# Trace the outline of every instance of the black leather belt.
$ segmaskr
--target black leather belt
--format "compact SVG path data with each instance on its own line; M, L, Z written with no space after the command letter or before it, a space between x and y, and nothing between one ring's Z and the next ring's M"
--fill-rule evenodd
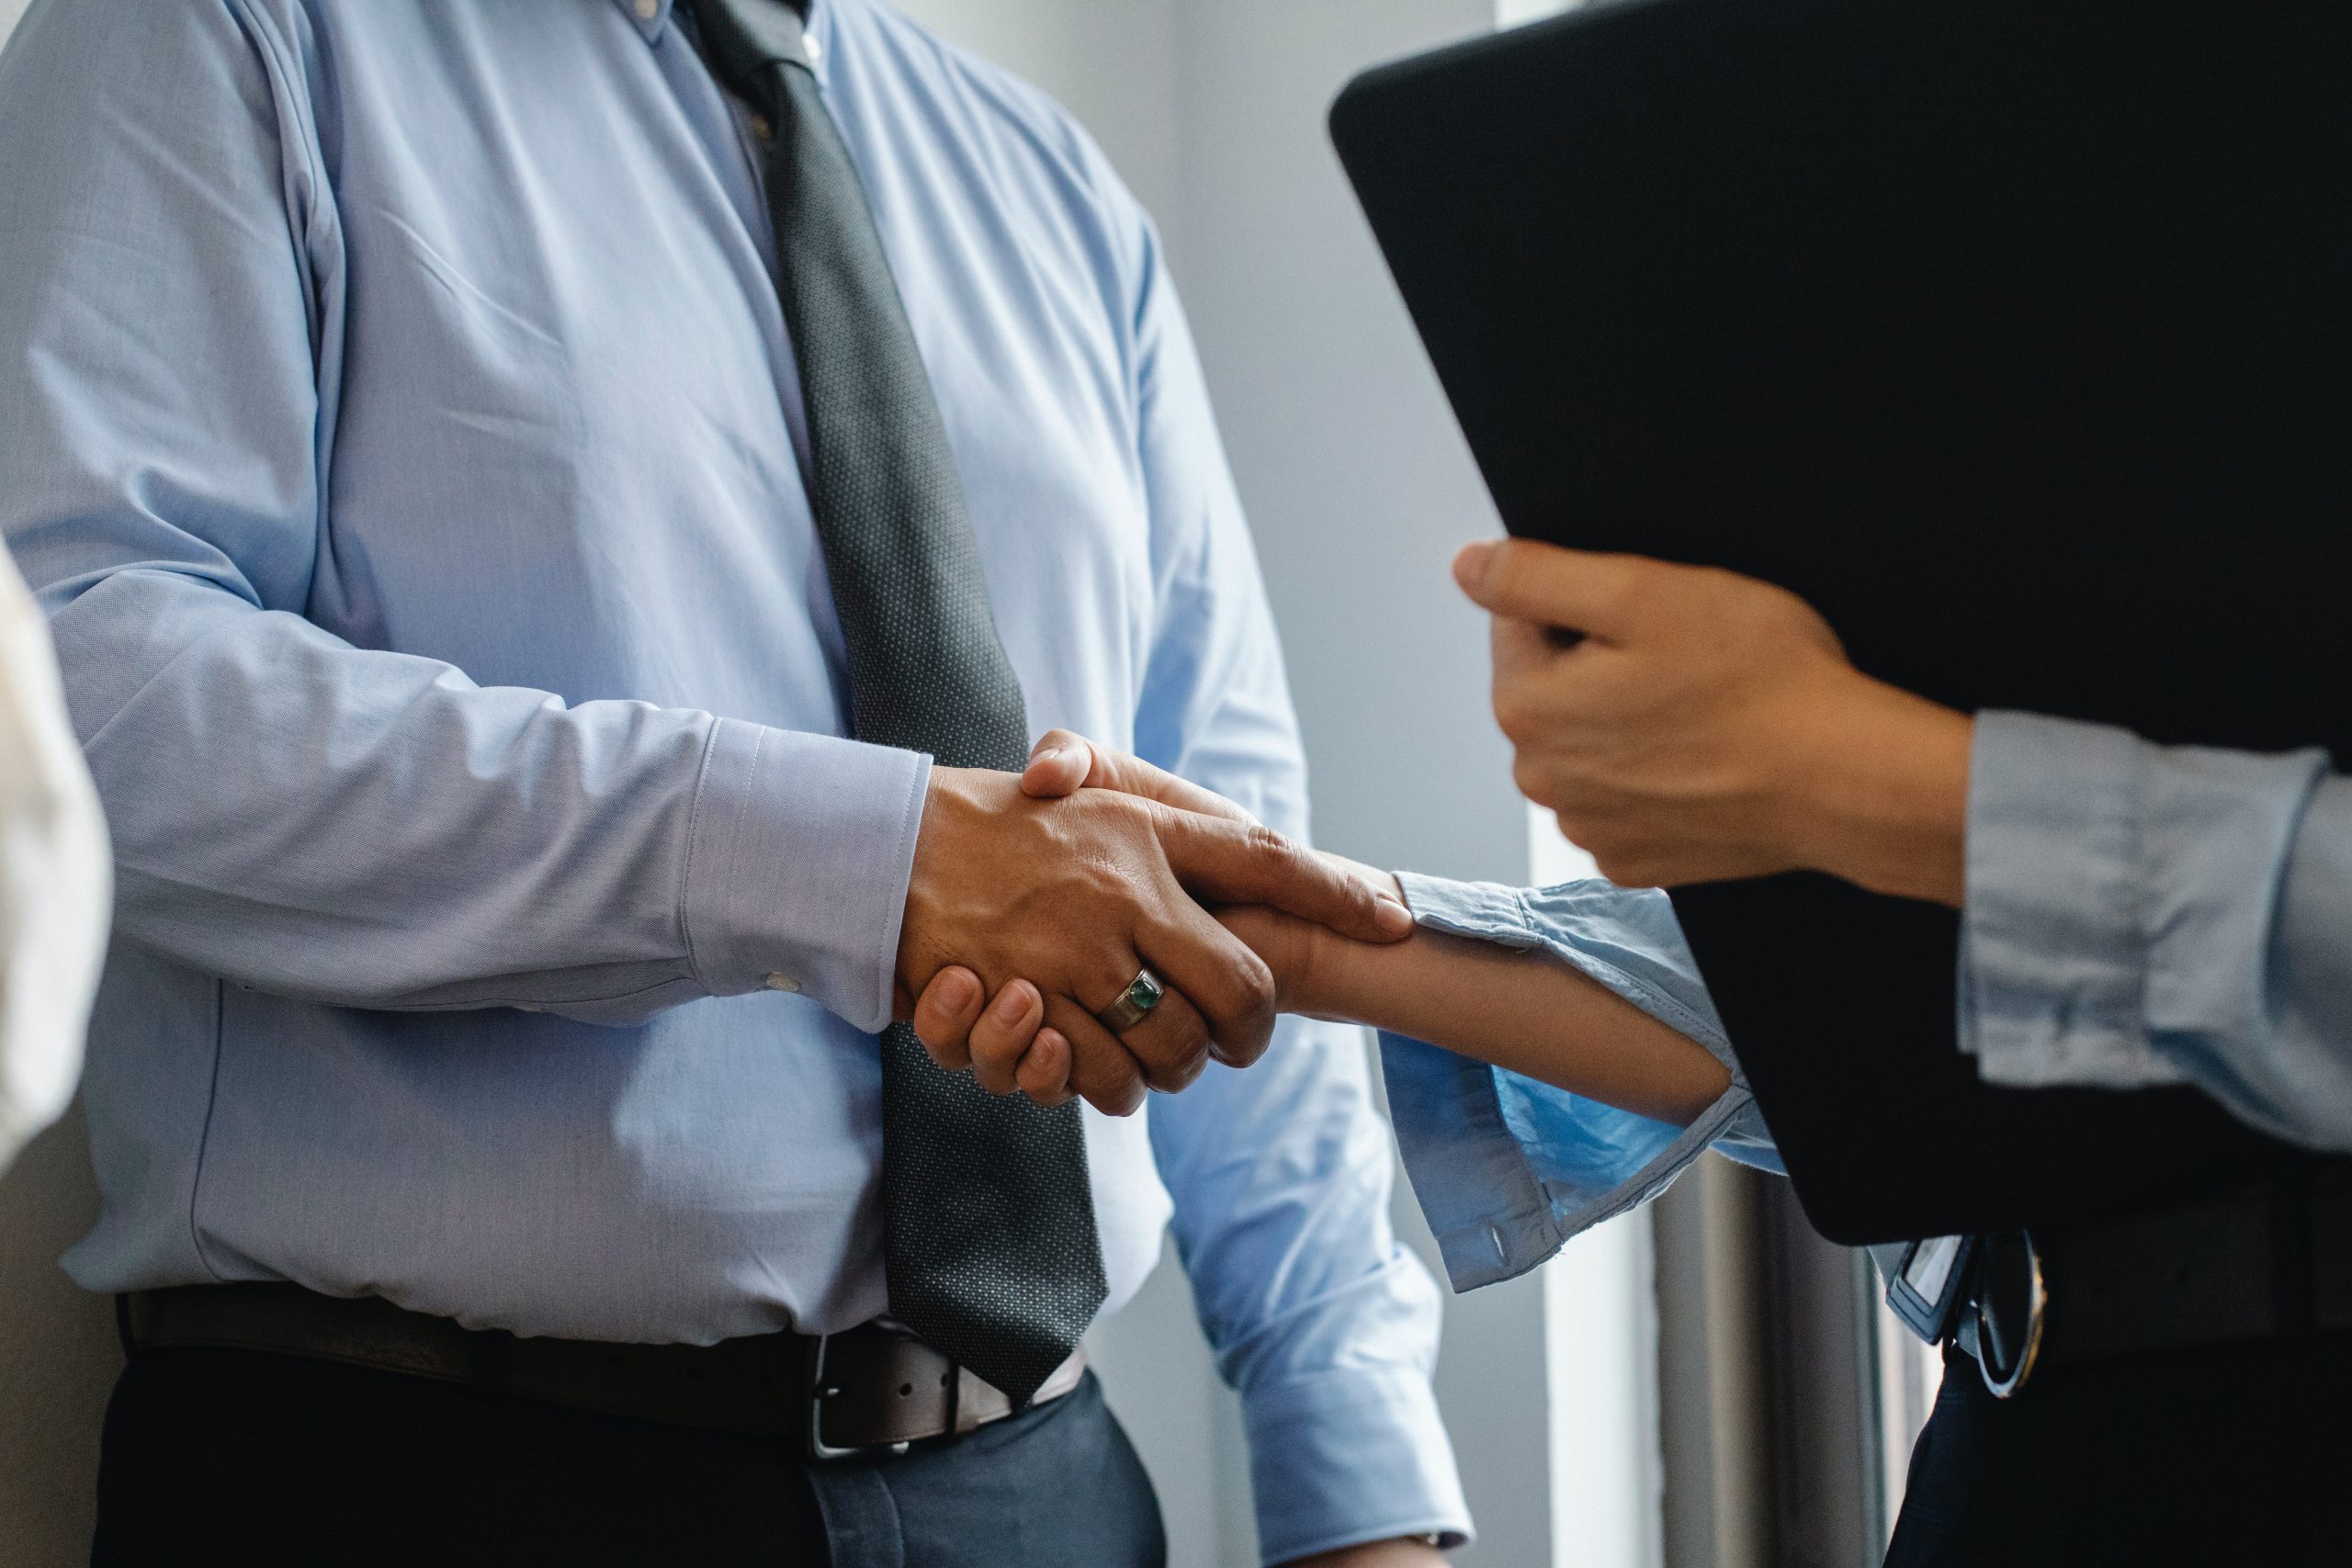
M2039 1229L2011 1236L1977 1238L1969 1309L1961 1315L1954 1338L1980 1364L1996 1393L2013 1393L2039 1371L2137 1354L2175 1352L2260 1339L2352 1330L2352 1183L2333 1179L2284 1181L2083 1224Z
M621 1344L535 1337L469 1329L450 1320L407 1311L378 1298L333 1298L288 1283L241 1283L149 1291L118 1299L127 1352L172 1348L232 1348L285 1354L464 1384L609 1415L747 1436L789 1438L804 1443L812 1459L839 1459L972 1431L1015 1413L1007 1396L908 1333L875 1323L824 1337L782 1333L726 1340L710 1346ZM1076 1388L1086 1366L1082 1348L1058 1368L1035 1397L1040 1404Z

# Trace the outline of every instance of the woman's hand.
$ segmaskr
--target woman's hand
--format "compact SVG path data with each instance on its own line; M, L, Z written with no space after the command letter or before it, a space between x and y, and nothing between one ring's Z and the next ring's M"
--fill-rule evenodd
M1494 711L1517 750L1514 776L1522 793L1557 813L1563 830L1623 886L1671 886L1809 869L1831 872L1873 890L1960 903L1971 719L1860 674L1819 615L1786 590L1725 571L1512 540L1466 547L1453 567L1464 592L1494 615Z

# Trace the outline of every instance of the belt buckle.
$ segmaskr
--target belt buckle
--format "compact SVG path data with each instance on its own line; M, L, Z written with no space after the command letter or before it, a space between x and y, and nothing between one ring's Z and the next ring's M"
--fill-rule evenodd
M894 1456L904 1455L911 1446L908 1441L838 1447L826 1443L823 1435L823 1414L826 1399L842 1392L838 1386L829 1387L826 1382L827 1351L831 1334L814 1336L808 1356L808 1454L812 1462L831 1463L884 1451Z
M1997 1399L2012 1398L2029 1381L2038 1362L2044 1337L2047 1292L2040 1254L2029 1232L2019 1231L1982 1237L1977 1247L1977 1286L1972 1304L1976 1357L1987 1390Z

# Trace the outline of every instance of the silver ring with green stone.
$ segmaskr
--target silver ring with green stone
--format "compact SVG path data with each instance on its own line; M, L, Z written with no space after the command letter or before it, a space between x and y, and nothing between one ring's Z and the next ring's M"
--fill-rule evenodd
M1166 994L1164 985L1148 967L1141 970L1116 1000L1095 1015L1099 1022L1114 1036L1125 1033L1142 1023L1159 1005Z

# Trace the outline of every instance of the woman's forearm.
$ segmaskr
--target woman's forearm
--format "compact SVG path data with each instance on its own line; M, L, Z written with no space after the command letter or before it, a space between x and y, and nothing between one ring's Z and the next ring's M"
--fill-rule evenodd
M1680 1126L1697 1118L1729 1087L1730 1074L1705 1048L1555 957L1423 930L1401 942L1383 947L1351 942L1315 928L1289 1005L1295 1010L1396 1032L1486 1061L1601 1102Z

